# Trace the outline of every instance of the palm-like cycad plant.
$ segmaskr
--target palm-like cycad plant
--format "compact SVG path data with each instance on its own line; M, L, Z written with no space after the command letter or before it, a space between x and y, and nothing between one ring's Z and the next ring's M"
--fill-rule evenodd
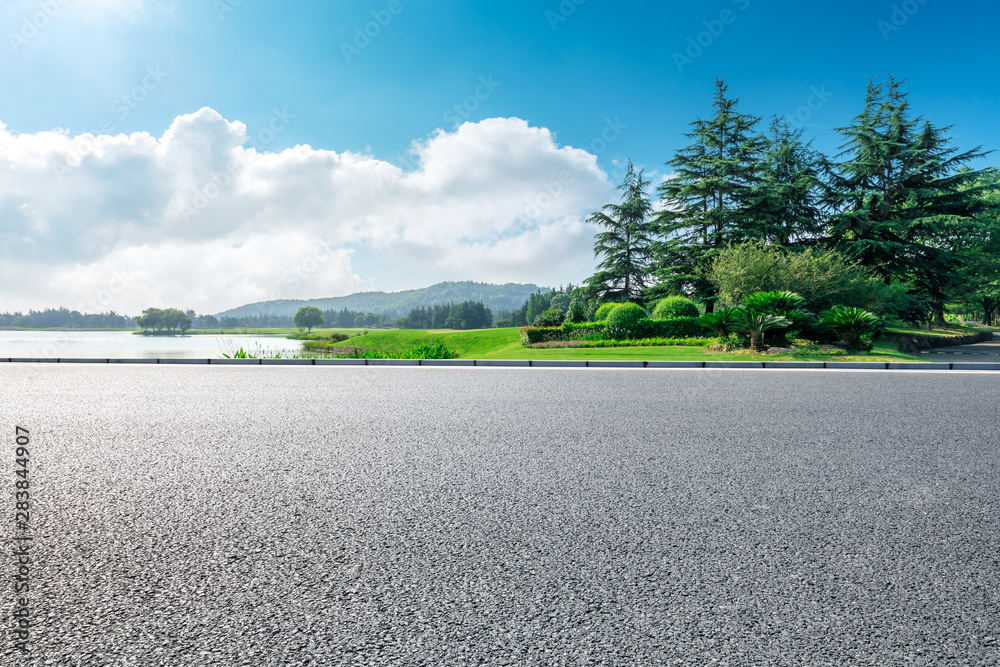
M874 340L883 328L883 322L872 313L856 307L835 306L823 315L822 322L835 330L840 336L840 345L847 349L858 349L862 337L869 336Z
M788 322L783 326L779 326L769 329L775 333L765 336L770 345L785 345L787 334L793 331L798 332L812 327L815 323L815 316L805 308L806 300L798 294L790 291L771 291L769 292L759 292L749 295L744 301L743 305L746 310L762 314L768 314L783 318Z
M805 310L806 300L796 293L789 291L771 291L769 292L756 292L746 297L743 304L745 308L761 312L774 313L780 311L789 311L797 309Z
M699 318L699 324L703 327L709 330L717 336L722 337L728 335L732 327L740 316L742 309L730 306L718 308L713 312L706 313Z
M763 341L766 332L788 327L790 323L785 317L757 311L752 309L739 309L739 314L733 324L735 330L749 334L751 339L751 349L758 352L764 351L765 347Z

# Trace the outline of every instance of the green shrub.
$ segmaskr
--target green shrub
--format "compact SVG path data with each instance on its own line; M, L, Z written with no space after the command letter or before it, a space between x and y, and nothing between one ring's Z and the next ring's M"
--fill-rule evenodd
M536 317L533 323L534 326L545 327L550 327L559 326L563 323L564 315L562 311L558 309L548 309Z
M566 340L568 336L561 327L548 327L544 328L536 327L525 327L520 329L520 341L523 346L528 346L543 342L562 340Z
M724 337L730 333L733 325L740 315L741 309L737 307L726 306L717 308L713 313L706 313L699 318L699 325L709 330L719 337Z
M680 317L700 317L700 312L694 301L682 296L670 296L658 302L653 310L652 315L652 319L664 319Z
M835 306L824 314L822 321L836 331L840 337L839 346L845 349L858 349L869 350L873 347L875 340L881 333L883 326L883 322L873 314L859 308L840 306Z
M749 337L744 334L734 333L736 332L717 337L708 348L713 351L729 352L749 347L750 343Z
M778 329L786 329L790 323L783 317L748 309L741 309L732 327L737 331L750 335L750 348L756 352L764 351L767 347L764 343L764 336L767 332Z
M601 322L573 323L566 322L560 327L525 327L520 330L521 345L530 346L540 343L559 341L603 341L615 339L619 340L700 338L704 332L697 318L677 318L662 320L653 320L643 317L628 331Z
M804 309L806 304L805 299L796 293L788 291L768 291L766 292L757 292L747 296L743 303L744 308L762 313L770 314L797 309Z
M573 299L569 305L566 314L565 322L580 323L586 321L587 317L587 305L585 300L577 299Z
M610 302L599 305L593 317L594 321L602 322L606 320L611 311L620 304L616 302Z
M752 242L723 248L716 256L709 270L707 278L718 290L720 304L737 305L750 295L760 291L788 290L801 295L815 311L823 311L837 304L848 304L884 314L896 292L870 269L836 251L813 248L802 250L786 250L776 246Z
M634 332L634 338L697 338L703 336L704 332L697 317L679 317L668 319L643 319L638 322Z
M452 359L459 356L445 346L441 341L437 340L433 343L419 343L406 350L400 351L385 351L358 349L356 348L349 352L336 356L339 359Z
M624 303L616 306L607 316L606 323L612 338L618 339L635 337L641 320L647 319L647 312L640 306L633 303Z
M763 333L763 343L765 347L774 346L787 346L789 340L799 336L802 331L809 330L817 324L816 318L812 313L805 309L806 303L805 299L796 293L785 290L758 292L750 295L744 300L743 308L748 312L760 315L771 315L786 320L787 324L782 327L775 327Z

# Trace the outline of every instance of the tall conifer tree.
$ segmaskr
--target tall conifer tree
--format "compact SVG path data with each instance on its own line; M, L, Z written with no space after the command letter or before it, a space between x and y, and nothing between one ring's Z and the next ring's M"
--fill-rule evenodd
M591 215L588 221L606 229L596 235L595 257L604 257L598 265L598 272L587 280L588 291L602 301L618 300L640 302L649 280L650 272L649 265L653 240L652 205L647 193L649 182L643 178L643 171L636 173L633 164L629 161L623 183L616 188L622 192L621 203L605 205L602 210Z
M987 154L978 147L963 153L952 147L946 133L951 127L936 127L921 118L913 118L901 82L890 76L886 81L869 83L864 109L850 126L838 129L847 140L839 156L847 159L833 167L828 203L836 210L832 218L831 239L843 252L880 272L887 282L908 280L932 301L935 321L944 324L944 300L961 289L979 223L975 220L988 206L981 188L969 186L984 173L961 167Z
M822 195L820 177L823 167L823 156L802 140L802 130L794 130L784 121L775 116L770 126L761 163L760 180L753 192L753 200L748 210L751 220L751 234L758 240L783 246L811 245L817 241L825 230L822 211L820 207Z
M665 208L656 217L657 232L665 238L655 246L656 276L659 284L652 292L665 293L680 291L704 298L710 311L716 293L704 276L715 254L728 243L755 238L752 209L759 198L757 190L761 177L761 161L765 146L765 139L753 131L760 118L736 112L738 100L728 98L726 82L717 79L714 105L715 117L709 120L698 119L692 123L692 131L684 136L694 140L691 145L679 151L667 165L674 169L675 176L657 189Z

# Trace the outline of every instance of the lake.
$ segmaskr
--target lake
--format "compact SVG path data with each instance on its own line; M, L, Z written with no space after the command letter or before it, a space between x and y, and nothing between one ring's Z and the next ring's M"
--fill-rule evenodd
M135 358L183 358L218 359L240 348L250 351L281 352L289 355L301 352L300 343L280 336L272 337L244 335L141 336L126 332L4 331L0 331L0 358L101 358L112 359Z

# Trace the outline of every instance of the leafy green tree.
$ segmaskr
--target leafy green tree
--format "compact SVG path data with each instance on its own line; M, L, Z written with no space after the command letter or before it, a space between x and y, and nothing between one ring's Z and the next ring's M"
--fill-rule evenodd
M302 306L297 311L293 319L295 326L299 328L307 328L307 333L311 333L311 329L315 327L323 327L325 320L322 310L314 306Z
M550 309L553 308L565 312L567 309L571 300L572 300L570 295L564 292L561 292L554 295L550 301Z
M754 223L761 196L758 191L761 180L763 154L767 145L765 139L753 131L760 118L736 112L738 100L728 98L726 82L717 79L714 105L715 117L708 120L699 119L692 123L692 131L684 136L694 140L693 144L679 151L667 164L677 174L657 188L664 206L656 219L658 233L666 239L654 246L658 294L684 293L702 298L711 313L716 295L714 287L704 276L715 254L728 243L746 240L760 234Z
M887 282L911 281L932 303L935 323L943 324L945 299L962 289L972 249L977 244L977 217L989 207L980 196L983 188L970 185L985 172L961 168L986 154L977 148L963 153L952 147L946 133L951 127L938 127L912 115L906 93L901 90L902 82L890 77L884 82L869 82L864 108L850 126L838 129L846 140L839 158L846 158L832 167L828 203L833 209L831 238L846 255L879 272Z
M136 318L136 322L143 330L164 331L179 331L184 333L191 328L193 321L190 315L178 309L172 308L163 309L153 308L147 308L140 317Z
M154 308L146 308L141 316L136 318L136 323L140 326L142 330L150 330L159 331L165 328L166 323L165 318L165 313L162 309Z
M737 305L753 293L785 290L800 294L810 306L818 311L823 311L839 304L860 307L884 313L891 307L891 303L898 295L898 291L891 288L871 269L835 250L812 247L801 250L792 250L757 242L749 242L725 247L715 257L707 273L707 278L717 291L720 304Z
M617 300L640 301L650 279L651 245L654 239L654 231L650 219L653 209L646 192L649 182L643 179L643 172L636 173L633 164L629 161L623 182L617 189L622 192L621 203L605 205L602 210L591 215L588 221L605 229L597 235L595 245L595 257L602 257L597 273L586 281L590 292L601 301Z
M536 317L549 308L554 292L543 293L538 291L530 295L526 305L525 314L526 323L533 323Z
M970 245L964 275L966 288L959 300L966 308L970 308L984 323L994 323L1000 308L1000 170L990 169L960 187L964 191L972 190L985 205L984 210L977 216L975 232L965 239Z
M163 327L170 331L179 331L184 334L193 325L193 320L191 316L178 309L172 308L168 308L163 311L162 319Z
M570 302L566 312L566 316L565 321L572 323L578 323L587 321L588 306L586 299L574 298Z

